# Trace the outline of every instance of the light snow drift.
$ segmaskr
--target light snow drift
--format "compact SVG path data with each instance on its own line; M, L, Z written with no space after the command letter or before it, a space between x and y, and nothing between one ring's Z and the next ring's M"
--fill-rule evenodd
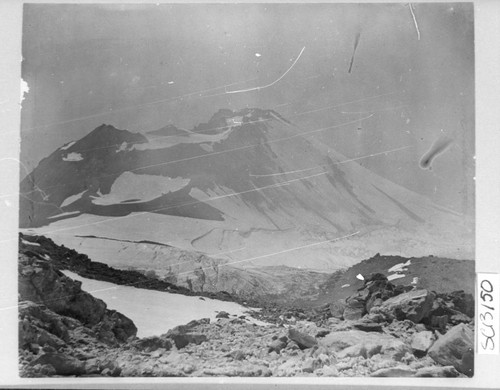
M60 206L61 208L67 206L80 199L82 196L86 191L86 190L74 195L72 195L65 199Z
M21 240L23 244L27 245L40 246L40 244L24 240L23 238L22 240Z
M224 311L237 316L245 315L249 322L265 325L265 323L252 318L247 315L249 309L235 303L197 297L143 289L84 278L70 271L61 271L67 276L74 280L82 282L81 288L95 297L104 301L109 309L115 310L130 318L138 329L137 337L145 337L161 335L176 326L185 324L192 320L208 318L215 322L217 312Z
M67 150L68 149L76 143L76 141L73 141L64 146L59 149L63 150Z
M78 161L82 161L83 159L82 155L79 153L71 152L73 153L70 153L61 159L64 161L73 161L71 162Z
M48 217L48 219L54 219L62 217L64 217L72 215L78 214L81 212L77 211L69 211L71 212L66 212L52 216Z

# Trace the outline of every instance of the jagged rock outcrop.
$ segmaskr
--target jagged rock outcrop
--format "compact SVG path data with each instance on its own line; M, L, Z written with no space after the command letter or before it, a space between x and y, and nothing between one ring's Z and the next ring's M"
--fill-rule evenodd
M365 279L364 284L356 293L345 299L334 301L320 310L322 314L332 318L355 321L362 319L370 323L409 320L415 323L424 323L434 329L439 329L444 332L451 326L461 323L470 323L474 314L474 300L473 296L462 291L456 291L449 293L438 293L423 289L417 289L411 286L395 285L389 281L385 275L376 273Z
M88 373L85 367L85 358L91 357L81 349L91 345L94 352L109 347L117 347L136 335L137 329L131 320L118 312L107 309L104 302L81 290L81 283L67 277L54 267L51 261L35 253L24 252L19 255L19 345L22 376L71 375L82 375ZM82 359L73 356L78 354Z
M19 295L21 300L43 305L49 310L62 316L72 318L87 327L93 329L98 339L108 344L114 344L126 341L130 337L136 335L137 329L131 320L116 311L108 310L104 302L81 290L81 283L69 278L53 267L50 261L36 255L31 257L22 253L19 257ZM57 319L47 311L40 307L36 308L31 304L26 304L25 308L21 310L21 314L36 318L36 314L42 316L41 322L50 320L57 334L64 333L62 329L63 319Z

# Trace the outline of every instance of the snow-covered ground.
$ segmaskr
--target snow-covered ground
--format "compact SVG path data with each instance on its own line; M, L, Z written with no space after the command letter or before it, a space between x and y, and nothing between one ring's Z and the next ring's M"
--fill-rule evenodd
M153 175L141 174L137 174L127 171L122 174L114 181L109 194L102 195L93 199L92 203L99 205L110 205L119 203L130 200L135 200L127 203L146 202L161 196L170 192L174 192L184 187L189 183L190 179L186 179L179 177L175 178Z
M176 326L185 324L192 320L204 318L209 318L214 322L219 311L225 311L233 315L245 315L248 321L265 326L264 322L249 317L247 313L249 309L236 303L170 293L143 289L84 278L70 271L63 271L64 274L74 280L82 282L82 289L95 297L104 301L109 309L115 310L130 318L138 329L137 337L145 337L164 334L170 329Z

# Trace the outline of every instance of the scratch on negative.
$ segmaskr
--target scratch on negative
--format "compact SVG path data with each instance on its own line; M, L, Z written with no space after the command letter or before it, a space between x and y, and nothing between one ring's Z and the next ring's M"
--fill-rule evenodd
M291 71L292 67L293 68L300 58L305 49L305 46L304 46L297 57L289 68L277 79L271 83L268 84L263 86L255 87L246 89L238 90L228 91L224 92L227 94L231 94L247 92L264 89L272 86L278 82L285 77L286 74Z
M407 3L409 4L409 8L412 16L417 33L417 39L420 40L420 33L418 25L415 14L414 15L413 7L411 3Z

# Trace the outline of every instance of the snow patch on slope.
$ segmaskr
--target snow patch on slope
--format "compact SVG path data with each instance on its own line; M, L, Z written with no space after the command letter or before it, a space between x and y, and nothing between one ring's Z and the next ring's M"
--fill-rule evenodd
M23 239L21 239L21 242L26 245L40 246L40 244L33 242L27 241Z
M66 212L55 215L48 217L48 219L53 219L62 217L67 216L78 214L81 212L79 211L72 211L70 212Z
M406 272L408 271L407 267L411 264L411 260L406 261L408 262L403 263L399 263L388 269L388 272L395 272L387 277L389 281L396 279L402 278L406 276L406 275L401 272Z
M229 129L221 133L213 135L209 134L196 133L192 132L185 136L177 135L153 138L147 136L149 143L134 144L129 150L141 150L139 151L168 148L183 143L193 143L197 144L206 143L210 144L219 143L226 139L229 135L233 128L232 126Z
M109 309L118 311L131 319L138 329L137 337L157 336L165 333L176 326L185 324L193 320L209 317L211 321L216 321L216 316L219 311L225 311L235 316L246 315L249 322L261 325L267 324L247 316L250 309L235 303L206 298L202 300L197 297L143 289L84 278L72 272L64 270L64 274L74 280L82 282L81 288L95 297L104 301Z
M398 274L393 274L388 276L388 280L391 281L396 279L403 278L407 275L403 274L402 274L396 273Z
M82 195L87 191L85 190L75 195L72 195L65 199L60 206L61 208L67 206L80 199Z
M115 152L116 153L118 153L124 151L129 151L133 149L133 147L135 144L130 145L126 142L123 142L120 146Z
M108 205L117 204L126 201L130 203L147 202L168 193L177 191L186 186L190 181L190 179L185 179L180 177L174 178L153 175L141 174L137 174L130 172L123 172L115 181L112 186L109 194L102 195L98 197L93 197L92 203L99 205Z
M406 271L405 267L406 269L410 264L411 266L411 260L409 260L405 263L399 263L388 269L388 272L397 272Z
M59 149L61 150L66 150L68 149L76 143L76 141L73 141L64 146Z
M83 159L82 154L73 152L66 155L66 156L61 159L64 161L82 161Z

